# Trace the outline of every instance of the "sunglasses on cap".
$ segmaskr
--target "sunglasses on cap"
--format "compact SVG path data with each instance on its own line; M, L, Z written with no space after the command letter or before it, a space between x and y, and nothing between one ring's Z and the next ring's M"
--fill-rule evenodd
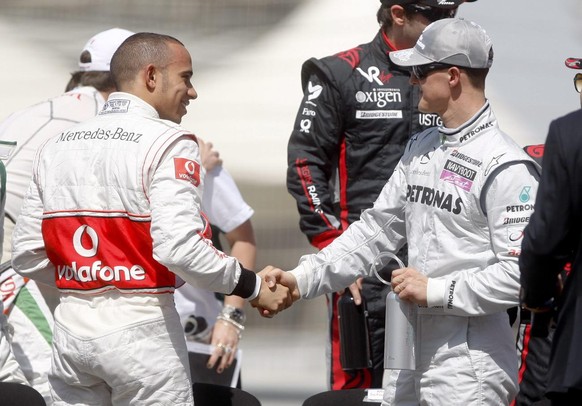
M457 8L451 8L447 9L418 4L408 4L403 6L403 7L408 14L413 14L417 13L425 17L428 21L433 22L446 18L454 18L457 12Z
M575 89L579 94L582 90L582 73L578 73L574 76L573 80Z
M431 63L429 64L412 66L411 69L412 73L417 79L421 80L425 78L430 73L437 70L447 69L453 66L448 64L442 63Z

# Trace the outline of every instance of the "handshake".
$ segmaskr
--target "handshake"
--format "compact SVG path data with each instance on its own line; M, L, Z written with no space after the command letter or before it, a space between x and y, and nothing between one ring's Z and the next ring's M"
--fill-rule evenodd
M297 286L297 281L293 275L278 268L272 266L268 266L258 273L261 278L262 282L259 295L250 302L252 306L258 309L260 314L264 317L271 318L277 313L290 307L294 302L300 298L300 293Z

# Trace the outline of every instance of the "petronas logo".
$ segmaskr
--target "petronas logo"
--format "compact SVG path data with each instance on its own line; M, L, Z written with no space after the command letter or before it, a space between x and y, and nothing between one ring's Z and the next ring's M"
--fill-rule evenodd
M525 203L529 201L530 199L530 193L531 187L529 186L525 186L520 193L519 198L519 200L523 203Z

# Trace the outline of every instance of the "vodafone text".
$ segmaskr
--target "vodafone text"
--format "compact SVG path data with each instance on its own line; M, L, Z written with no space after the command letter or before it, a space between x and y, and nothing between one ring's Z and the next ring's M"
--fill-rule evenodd
M113 266L102 266L102 261L96 261L90 265L78 266L76 262L72 262L71 266L65 265L58 265L57 270L59 280L75 280L81 282L106 281L120 281L145 280L145 271L140 265L134 265L130 268L121 265Z

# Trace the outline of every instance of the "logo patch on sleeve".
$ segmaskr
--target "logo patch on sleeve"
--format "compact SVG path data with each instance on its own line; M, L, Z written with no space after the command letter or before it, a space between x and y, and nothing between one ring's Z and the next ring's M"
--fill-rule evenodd
M174 158L175 171L175 175L176 179L180 179L188 181L195 186L199 186L200 182L200 165L196 162L192 160L184 158Z

